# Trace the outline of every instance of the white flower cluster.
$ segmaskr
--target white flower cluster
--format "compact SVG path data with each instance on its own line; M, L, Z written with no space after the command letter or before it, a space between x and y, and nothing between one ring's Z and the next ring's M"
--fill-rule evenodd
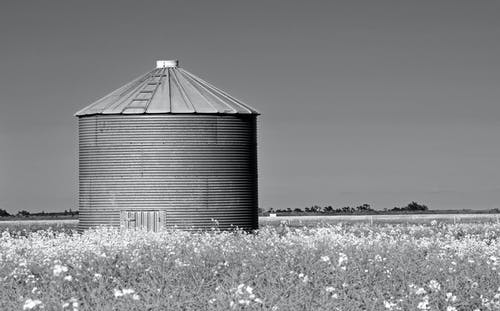
M134 292L136 291L132 289L114 289L113 292L114 297L117 298L118 298L126 296L131 295L132 299L135 300L140 300L140 296Z
M253 288L248 285L243 284L239 284L238 287L231 290L234 294L235 300L231 300L230 303L230 307L235 309L237 305L246 306L248 306L253 303L259 304L263 304L263 300L256 296L253 292Z
M382 226L340 225L306 228L281 227L277 228L264 227L256 235L239 232L200 232L166 231L162 232L124 231L104 228L86 231L82 234L70 234L42 231L21 236L4 232L0 236L0 291L3 293L18 285L11 301L3 302L11 309L34 310L56 306L71 310L83 309L89 298L80 288L98 288L106 299L118 304L148 304L147 300L158 295L156 287L150 294L136 282L145 278L155 279L156 284L166 284L161 290L167 300L172 295L179 297L190 296L195 302L197 292L172 294L170 285L194 280L205 284L216 284L218 289L215 294L211 285L203 287L187 286L203 292L202 303L225 308L232 302L231 308L284 309L290 306L279 304L283 296L308 294L320 296L327 305L318 307L325 309L334 308L362 294L373 295L365 300L374 301L375 309L400 310L457 309L500 309L500 292L496 290L500 279L498 268L500 264L500 224L462 224L451 225L439 223L434 225L386 225ZM382 297L365 289L373 283L393 290ZM408 285L408 289L401 281L403 272ZM268 286L282 286L271 291ZM458 288L454 280L462 280ZM168 278L179 278L172 282Z

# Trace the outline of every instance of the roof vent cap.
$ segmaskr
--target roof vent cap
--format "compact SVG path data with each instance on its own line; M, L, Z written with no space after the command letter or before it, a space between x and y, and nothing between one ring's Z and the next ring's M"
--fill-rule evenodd
M179 62L177 61L179 60L157 60L156 63L156 68L173 68L178 67Z

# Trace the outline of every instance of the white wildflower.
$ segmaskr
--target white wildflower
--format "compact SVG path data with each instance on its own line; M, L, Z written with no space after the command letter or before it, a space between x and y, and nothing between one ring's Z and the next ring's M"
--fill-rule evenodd
M121 289L123 290L118 289L114 289L113 291L114 293L114 297L117 298L128 295L133 294L136 292L132 289Z
M123 295L127 295L135 293L136 292L132 289L122 289L122 291Z
M187 263L185 263L181 260L178 258L177 257L174 261L175 265L179 267L186 267L191 265Z
M78 299L74 297L73 297L69 300L72 304L72 306L74 311L78 310L79 304Z
M450 292L446 293L446 301L448 301L455 302L457 299L457 297Z
M335 291L335 287L331 286L327 286L325 289L326 292L331 292Z
M325 262L329 263L330 261L330 260L329 256L321 256L320 260L324 262Z
M240 299L239 301L238 299L238 303L241 305L245 305L248 306L250 304L250 300L246 299Z
M63 273L68 271L68 267L67 267L63 265L57 264L53 266L53 275L55 276L59 276Z
M346 261L347 263L348 257L347 255L343 253L339 253L338 266L342 266Z
M73 279L71 275L68 275L64 277L64 280L67 281L72 281L72 279Z
M114 293L114 297L116 298L121 297L123 296L123 292L122 291L118 289L114 289L113 291Z
M441 288L440 283L435 280L431 280L429 283L429 288L434 291L439 291Z
M249 286L246 287L246 292L251 295L252 293L253 295L253 288Z
M243 295L243 289L245 286L245 284L239 284L236 290L236 294L239 295Z
M384 307L387 309L391 310L398 305L396 304L398 303L395 303L387 301L384 300Z
M23 306L23 310L30 310L38 306L42 307L43 306L41 301L36 299L37 300L27 299L24 304Z
M417 308L420 310L428 310L429 308L428 304L428 300L424 300L424 301L418 303Z

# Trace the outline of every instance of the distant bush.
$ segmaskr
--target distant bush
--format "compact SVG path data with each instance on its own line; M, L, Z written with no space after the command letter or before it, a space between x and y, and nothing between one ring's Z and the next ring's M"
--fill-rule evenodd
M395 212L402 211L427 211L428 209L428 207L426 205L420 204L416 202L413 201L404 207L395 207L389 211L397 211Z
M0 217L6 217L11 215L5 210L1 209L0 209Z
M425 212L430 209L425 205L413 201L407 205L403 207L395 207L391 209L385 209L382 211L378 211L372 208L370 204L366 203L355 207L346 206L337 208L333 207L330 205L322 207L318 205L313 205L309 207L305 207L304 209L297 208L293 209L288 208L284 209L279 209L275 210L271 208L267 213L295 214L299 214L303 213L308 214L329 214L327 215L336 214L363 214L367 213L372 214L396 212ZM263 215L260 211L258 215Z
M315 214L349 214L358 213L375 212L375 210L371 208L370 204L364 204L361 205L354 208L347 206L340 208L335 208L330 205L322 207L318 205L313 205L309 207L305 207L304 209L296 208L292 210L290 208L284 209L279 209L275 210L271 209L268 211L271 213L298 214L302 213Z
M18 212L17 215L20 216L26 217L30 216L30 213L29 212L25 210L22 210Z

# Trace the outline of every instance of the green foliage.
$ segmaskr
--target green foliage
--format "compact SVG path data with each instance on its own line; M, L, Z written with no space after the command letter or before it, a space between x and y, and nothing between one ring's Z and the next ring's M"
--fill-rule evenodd
M304 213L321 214L344 214L361 213L374 212L374 211L369 204L364 204L353 208L347 206L340 208L335 208L330 205L322 207L317 205L314 205L310 207L305 207L304 211L299 208L295 208L293 211L289 208L283 210L279 209L275 212L280 213L288 213L288 214L292 213L296 214L306 212Z
M361 224L296 229L285 226L263 228L256 234L233 232L190 233L179 231L152 233L137 231L120 232L104 229L77 234L64 234L46 231L30 234L26 237L15 237L5 232L0 235L0 299L4 310L22 310L23 306L33 302L47 310L62 310L64 305L81 310L355 310L416 310L426 305L432 310L498 310L500 303L498 288L500 277L497 270L500 264L500 224L453 224L434 223L429 225L388 225L372 226Z
M6 211L7 210L0 209L0 217L7 217L11 215Z
M407 206L399 208L398 207L394 207L391 211L395 211L412 212L418 212L427 211L428 209L428 207L426 205L420 204L414 201L413 201L407 205Z
M25 217L30 216L30 212L29 212L25 210L22 210L17 213L18 216L22 216Z

